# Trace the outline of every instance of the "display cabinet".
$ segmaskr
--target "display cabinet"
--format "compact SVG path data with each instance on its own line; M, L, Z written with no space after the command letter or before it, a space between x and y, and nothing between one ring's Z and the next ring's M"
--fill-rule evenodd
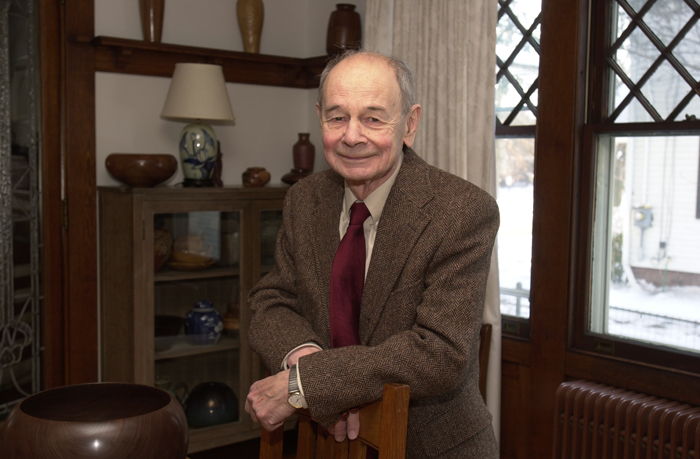
M264 375L264 369L248 346L247 333L249 317L246 299L251 287L271 269L277 232L280 228L283 199L288 187L236 188L192 188L170 187L134 189L102 186L99 191L101 322L101 372L103 381L124 381L157 386L169 391L182 401L190 427L190 453L259 436L259 428L244 411L245 396L252 382Z

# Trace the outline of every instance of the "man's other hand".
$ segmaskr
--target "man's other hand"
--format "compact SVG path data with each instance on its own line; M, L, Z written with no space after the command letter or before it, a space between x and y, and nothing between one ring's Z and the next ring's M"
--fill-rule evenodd
M343 442L346 436L352 441L358 436L360 427L359 414L359 410L353 409L348 412L347 415L343 415L329 431L334 437L337 442Z
M288 393L289 369L255 382L251 387L246 399L245 408L246 412L250 414L254 422L260 423L262 427L269 431L272 431L281 426L288 417L296 411L288 402Z

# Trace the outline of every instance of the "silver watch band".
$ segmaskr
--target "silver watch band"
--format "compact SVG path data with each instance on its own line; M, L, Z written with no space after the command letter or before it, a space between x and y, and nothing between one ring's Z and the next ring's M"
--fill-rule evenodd
M288 392L289 394L300 392L298 381L297 365L295 363L290 369L288 388Z

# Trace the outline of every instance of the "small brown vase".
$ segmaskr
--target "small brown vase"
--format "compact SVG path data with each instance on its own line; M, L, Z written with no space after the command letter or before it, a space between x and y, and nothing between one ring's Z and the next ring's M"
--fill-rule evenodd
M262 0L237 0L237 17L242 38L245 52L250 53L260 53L260 42L261 34L264 18L264 6Z
M336 10L331 14L328 25L326 45L327 53L330 55L339 53L349 49L357 48L361 47L362 33L360 15L355 11L355 5L344 3L336 4Z
M144 40L148 42L161 43L164 11L164 4L165 0L139 0L141 22Z
M315 147L309 140L310 133L298 133L298 140L293 147L293 154L294 168L288 173L283 176L281 180L285 183L289 184L293 184L312 173L314 165L315 153Z
M298 140L293 147L293 157L295 169L298 169L311 172L314 166L315 152L315 147L309 140L310 133L298 133Z
M249 167L242 175L242 179L244 186L249 187L259 187L263 186L268 183L271 177L269 172L262 167Z

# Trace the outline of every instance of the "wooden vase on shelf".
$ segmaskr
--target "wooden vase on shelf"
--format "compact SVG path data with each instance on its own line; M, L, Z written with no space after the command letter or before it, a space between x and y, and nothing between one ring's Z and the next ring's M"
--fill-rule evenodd
M309 139L310 133L298 133L298 140L293 147L293 152L294 168L288 173L283 176L281 180L285 183L289 184L293 184L312 173L313 171L315 155L315 148Z
M330 55L337 54L349 49L358 48L361 46L362 36L361 22L359 14L355 10L355 5L351 4L341 3L336 5L336 10L331 14L328 25L326 45L327 53Z
M264 17L264 6L262 0L237 0L237 17L245 52L250 53L260 53L260 41Z
M165 0L139 0L141 22L144 40L148 42L161 43L164 11L164 4Z

